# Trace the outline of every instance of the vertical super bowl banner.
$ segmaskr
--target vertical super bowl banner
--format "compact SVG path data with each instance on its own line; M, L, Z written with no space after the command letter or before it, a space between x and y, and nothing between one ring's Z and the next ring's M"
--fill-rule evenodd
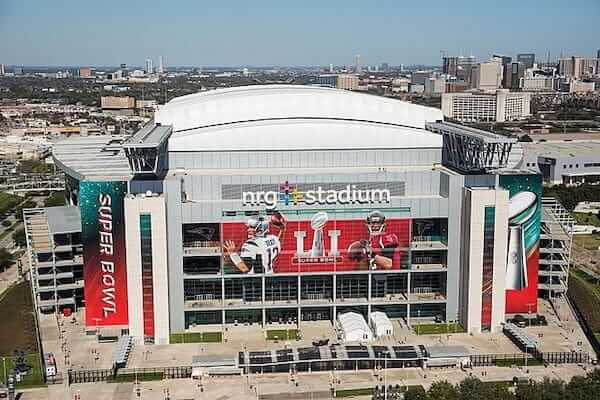
M521 313L537 313L538 274L539 270L539 247L542 207L542 183L540 175L500 175L499 185L509 191L509 222L506 279L506 313L510 314Z
M82 236L84 263L84 291L86 310L86 327L102 326L128 325L127 282L124 221L124 199L127 189L126 182L115 182L111 181L103 182L81 181L79 189L79 202L82 225Z

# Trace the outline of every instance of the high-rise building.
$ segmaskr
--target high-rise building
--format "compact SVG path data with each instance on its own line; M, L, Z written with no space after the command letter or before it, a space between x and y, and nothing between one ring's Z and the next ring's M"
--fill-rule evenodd
M508 89L516 90L520 88L520 83L525 74L525 65L520 62L512 62L512 63L505 65L504 68L502 86Z
M146 74L152 74L154 73L153 68L153 64L151 59L147 59L145 63L145 70Z
M471 81L471 73L473 68L478 62L477 58L473 56L458 56L457 59L457 66L456 77L460 80L470 83Z
M457 75L458 61L458 57L450 57L444 56L443 59L442 71L443 73L448 75L455 76Z
M485 91L494 91L501 87L503 67L500 62L492 61L487 62L483 62L473 67L471 71L471 87Z
M355 70L358 74L362 73L361 55L359 54L357 54L356 57L356 61Z
M164 69L163 58L162 56L159 56L158 63L158 71L156 71L160 74L164 73Z
M5 73L5 68L4 64L0 64L0 75L4 75Z
M506 65L511 63L512 61L512 57L497 54L493 54L492 59L497 59L502 65Z
M23 75L24 73L23 67L14 67L14 75Z
M388 72L389 70L389 64L387 63L382 63L380 68L382 72Z
M341 74L337 76L337 83L336 87L339 89L352 90L357 90L359 85L359 78L357 75L353 74Z
M502 122L522 119L531 115L530 109L531 97L530 93L520 93L510 92L505 89L497 90L495 94L477 94L469 92L461 93L446 93L442 94L442 111L445 116L463 122Z
M526 69L531 68L532 68L535 63L535 54L533 53L523 53L517 55L517 62L519 62L523 63L523 64Z
M585 58L573 56L568 58L560 59L559 62L559 74L565 77L578 79L584 76L588 76L593 75L599 73L598 59Z
M424 83L424 94L440 94L445 92L446 84L446 79L442 76L433 76L426 79Z
M337 83L338 75L334 74L321 74L317 79L317 81L318 85L327 87L331 87L333 88L337 87Z
M329 66L329 72L332 73L334 72L334 65L331 63Z

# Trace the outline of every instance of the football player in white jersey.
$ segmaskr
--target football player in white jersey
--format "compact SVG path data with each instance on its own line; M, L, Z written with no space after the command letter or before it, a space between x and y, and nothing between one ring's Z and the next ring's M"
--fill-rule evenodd
M248 220L246 224L248 238L243 244L238 254L236 244L231 240L225 241L223 248L224 252L224 256L229 258L234 265L241 273L254 274L263 273L272 275L274 263L281 250L281 243L285 230L286 221L280 213L276 212L271 219L271 224L278 227L279 231L277 235L269 233L269 223L261 218Z

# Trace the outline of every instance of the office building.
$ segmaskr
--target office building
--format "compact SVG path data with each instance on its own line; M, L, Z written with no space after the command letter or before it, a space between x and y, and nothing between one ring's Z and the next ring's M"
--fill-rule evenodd
M411 85L420 85L425 86L425 81L430 78L433 74L433 72L431 71L414 71L411 75Z
M147 59L145 63L145 73L148 74L153 74L154 72L153 67L153 63L151 59Z
M536 310L541 179L531 172L497 172L507 167L513 139L439 121L444 118L440 110L393 99L313 86L274 85L227 88L175 98L156 112L154 119L131 137L99 137L71 139L55 144L53 158L67 176L67 195L82 217L86 329L125 328L136 342L167 344L172 333L194 330L199 325L215 325L232 330L238 325L286 321L307 324L315 320L337 321L339 313L354 312L366 318L373 312L383 312L391 319L404 318L409 325L426 320L460 321L469 333L498 332L507 316ZM515 202L519 209L530 209L526 226L511 224ZM519 245L519 237L528 237L527 244ZM465 158L461 153L480 148ZM265 249L254 252L253 243Z
M482 91L490 92L494 92L501 87L502 81L503 66L500 62L494 61L490 61L488 62L483 62L472 67L471 74L471 86Z
M452 57L444 56L442 60L442 70L443 74L449 75L452 76L456 76L457 74L458 62L458 57Z
M494 54L493 53L492 58L493 61L501 63L503 65L511 64L512 62L512 57L502 55Z
M357 74L361 74L362 72L361 54L357 54L356 57L355 67L355 71Z
M531 97L530 93L520 93L510 92L505 89L499 89L495 94L466 92L462 93L446 93L442 95L442 111L445 116L461 122L503 122L523 119L531 115L530 109Z
M522 91L536 92L553 91L558 90L558 84L559 80L558 77L553 76L539 75L532 75L530 76L526 76L521 79L520 87Z
M523 64L525 69L533 68L533 67L535 63L535 54L533 53L522 53L517 55L517 62L519 62Z
M128 96L101 96L101 108L104 110L112 110L129 109L133 109L135 106L135 98Z
M322 74L318 76L317 80L317 84L321 86L335 88L337 87L338 75L336 74Z
M5 75L5 66L4 64L0 64L0 76L3 75Z
M352 74L341 74L337 76L337 81L336 86L338 89L351 90L357 90L359 85L359 79L358 75Z
M433 76L425 80L424 87L424 93L431 95L444 93L446 88L446 80L444 76Z
M502 84L503 88L510 89L514 91L520 89L521 81L525 74L525 65L520 62L514 62L504 65L504 68Z
M573 56L568 58L560 59L559 62L559 74L564 77L571 78L579 79L588 76L592 76L598 73L598 59L593 59L578 57Z
M156 71L160 74L163 74L165 71L164 72L163 57L161 56L159 56L158 70Z
M471 78L471 73L472 69L477 63L477 58L473 56L444 56L442 62L442 70L443 74L456 77L458 79L466 82L470 82Z
M352 74L323 74L318 77L317 81L318 85L326 87L342 89L349 90L357 90L359 83L359 79L358 75Z
M91 68L87 67L83 68L80 68L79 71L79 77L85 79L90 78L92 77L92 73Z

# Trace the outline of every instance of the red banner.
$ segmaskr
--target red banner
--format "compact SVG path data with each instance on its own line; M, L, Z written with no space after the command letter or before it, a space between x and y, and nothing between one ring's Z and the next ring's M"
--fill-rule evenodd
M311 220L279 222L277 217L263 219L251 217L250 222L238 222L222 223L222 238L224 246L226 272L233 273L305 273L327 271L340 271L390 269L399 269L408 262L408 248L410 240L410 219L385 218L383 223L368 225L366 217L362 219L334 219L322 211L312 216ZM252 223L259 227L259 233L252 228ZM235 266L241 261L243 267Z

